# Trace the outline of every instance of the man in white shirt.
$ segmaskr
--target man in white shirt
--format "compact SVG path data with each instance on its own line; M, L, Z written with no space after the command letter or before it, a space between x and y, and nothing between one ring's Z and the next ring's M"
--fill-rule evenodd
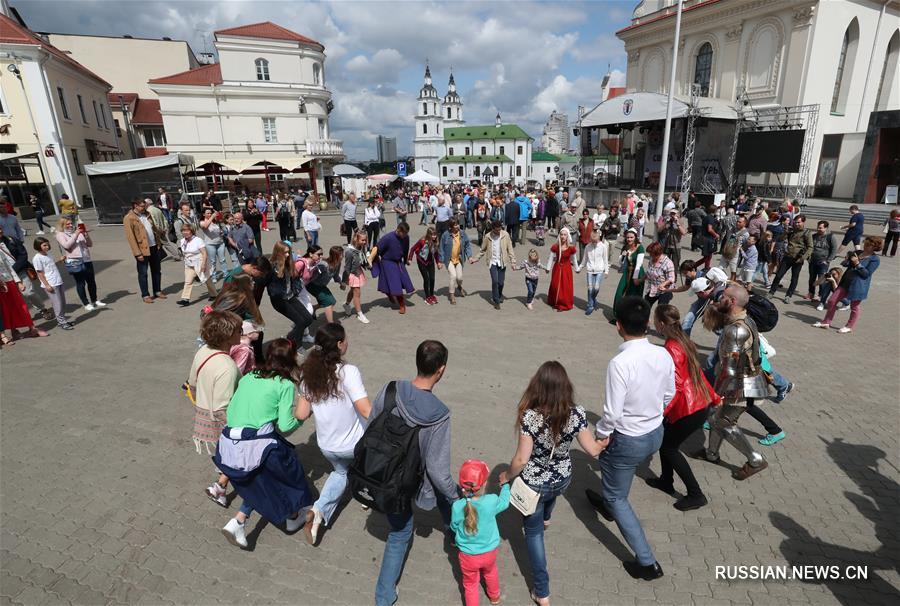
M608 365L606 381L606 401L595 431L599 441L606 441L606 447L599 457L601 475L602 495L587 489L587 498L607 520L616 522L624 538L636 555L636 560L622 563L627 571L635 579L653 580L664 575L654 555L628 499L629 492L637 467L659 450L663 435L663 410L675 393L675 372L673 360L664 348L650 344L646 337L650 315L650 305L641 297L624 297L616 307L617 329L624 342Z

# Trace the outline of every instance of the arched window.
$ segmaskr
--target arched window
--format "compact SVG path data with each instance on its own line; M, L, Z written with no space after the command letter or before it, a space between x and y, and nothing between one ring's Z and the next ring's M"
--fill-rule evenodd
M875 109L878 110L886 109L890 100L891 93L896 87L896 76L898 68L898 53L900 53L900 29L894 33L889 42L886 50L884 62L877 93L875 100ZM889 84L885 88L885 82Z
M708 41L699 48L695 61L695 66L694 83L700 85L700 95L704 97L708 97L710 92L710 86L712 66L713 52L712 46Z
M859 39L859 30L858 21L854 18L845 31L838 60L830 112L838 114L843 114L846 108L846 104L852 77L852 70Z
M476 177L480 177L480 168L479 166L475 166L474 169L474 176Z
M428 132L427 123L423 123L423 134L427 134Z
M269 68L269 63L266 59L258 58L255 62L257 80L264 81L270 81Z
M452 108L448 107L447 110L447 118L450 119L452 118Z
M321 66L317 63L313 63L313 82L316 86L321 84Z
M423 115L427 115L427 103L423 102Z

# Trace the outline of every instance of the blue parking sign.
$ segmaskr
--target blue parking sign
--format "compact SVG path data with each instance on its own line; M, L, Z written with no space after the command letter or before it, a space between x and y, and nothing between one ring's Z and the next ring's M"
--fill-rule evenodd
M397 172L398 176L402 177L406 177L407 175L407 166L406 162L398 162L397 165Z

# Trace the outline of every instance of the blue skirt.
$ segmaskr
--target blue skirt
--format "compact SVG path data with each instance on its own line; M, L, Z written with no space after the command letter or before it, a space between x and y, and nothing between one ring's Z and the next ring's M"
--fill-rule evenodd
M279 524L305 507L312 505L313 498L305 477L305 472L292 444L276 433L267 436L275 439L275 443L267 447L262 456L259 466L252 470L246 471L234 469L222 463L218 449L216 455L212 457L215 464L229 479L239 496L254 510L271 523ZM223 433L230 429L226 427Z

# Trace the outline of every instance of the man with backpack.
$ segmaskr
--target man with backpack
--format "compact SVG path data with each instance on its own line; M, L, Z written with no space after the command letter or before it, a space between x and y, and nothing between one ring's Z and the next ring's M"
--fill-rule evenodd
M413 533L413 504L426 511L438 506L446 529L450 521L450 505L459 495L458 487L451 474L450 409L431 392L445 372L449 350L436 340L424 340L416 350L417 376L411 381L394 381L382 388L372 405L371 421L357 447L354 462L350 469L350 483L354 498L386 513L390 527L375 593L375 606L391 606L397 599L396 588ZM406 451L396 447L401 444L406 444ZM378 470L390 470L382 474Z
M790 269L791 275L791 281L784 298L784 303L790 303L791 298L796 290L803 265L811 257L814 247L813 236L805 227L806 216L800 214L794 218L792 227L787 237L787 248L778 266L767 297L772 298L780 285L782 279Z

